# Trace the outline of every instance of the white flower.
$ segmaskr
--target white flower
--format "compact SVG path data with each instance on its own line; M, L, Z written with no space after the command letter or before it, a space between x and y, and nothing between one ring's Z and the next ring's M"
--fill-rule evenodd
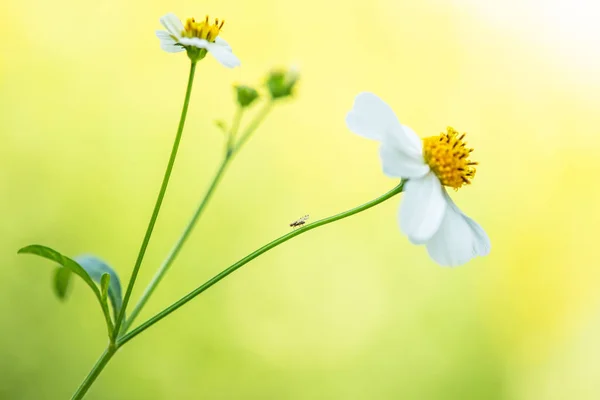
M202 59L208 51L225 67L232 68L240 65L240 61L233 53L231 48L227 42L218 36L223 25L224 21L219 24L219 20L217 18L214 24L209 23L208 15L204 21L197 22L192 18L187 20L185 26L181 22L178 17L171 13L169 13L160 18L160 23L165 27L166 31L161 30L157 30L156 34L160 41L160 45L163 50L173 53L187 50L189 55L197 60Z
M391 108L377 96L371 93L361 93L356 97L353 108L346 117L346 122L349 129L358 135L381 142L380 153L384 173L390 177L407 179L404 188L404 197L399 212L399 223L401 231L406 234L411 242L418 245L425 244L432 259L442 266L458 266L477 256L486 256L490 251L490 240L482 227L462 212L451 199L444 186L448 186L457 189L463 185L469 184L475 173L475 162L471 162L468 157L472 150L465 147L464 136L449 127L445 133L421 140L411 128L400 124Z

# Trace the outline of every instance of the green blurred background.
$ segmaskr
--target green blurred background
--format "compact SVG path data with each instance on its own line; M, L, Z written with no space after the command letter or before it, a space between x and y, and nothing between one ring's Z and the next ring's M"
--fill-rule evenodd
M209 15L227 20L222 34L242 61L242 68L228 71L209 56L200 64L182 145L169 190L134 293L135 301L189 218L220 160L223 138L212 122L233 116L232 83L257 83L272 66L298 64L303 75L296 99L279 106L232 165L191 240L142 315L141 322L241 257L289 230L288 223L308 212L313 220L356 206L385 192L397 183L381 174L376 144L350 134L343 120L357 93L369 89L390 103L402 121L423 136L435 135L449 125L466 132L480 164L474 184L452 195L459 205L486 229L492 241L492 254L455 269L440 268L401 235L395 221L399 197L357 216L308 233L264 255L131 342L118 353L90 391L89 399L600 399L600 269L598 265L600 142L600 42L597 1L378 0L365 2L331 1L139 1L9 0L2 3L0 74L0 213L0 281L0 399L68 399L106 345L104 321L92 293L78 280L67 303L58 302L51 289L52 266L40 259L15 255L18 247L41 242L72 256L91 251L112 263L127 282L153 205L177 125L189 67L186 55L161 52L155 33L160 15L173 11L182 18Z

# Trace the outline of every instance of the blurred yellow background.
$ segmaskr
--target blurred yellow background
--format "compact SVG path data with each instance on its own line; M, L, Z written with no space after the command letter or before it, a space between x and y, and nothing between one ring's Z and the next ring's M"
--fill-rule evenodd
M122 348L89 392L89 399L600 399L600 270L598 262L600 127L600 9L595 1L378 0L365 2L333 1L137 1L9 0L2 3L0 74L0 261L0 329L0 399L68 399L106 345L103 317L91 292L77 279L68 302L60 304L51 291L52 266L45 260L15 255L18 248L31 243L43 243L71 256L90 251L109 261L127 282L153 206L176 129L188 71L187 56L162 52L155 34L159 16L172 11L182 18L209 15L227 20L222 34L242 61L242 68L227 71L210 56L200 63L184 137L169 190L132 299L132 305L179 234L204 191L220 159L223 138L212 121L231 118L234 112L232 83L257 83L272 66L296 63L303 71L296 99L278 106L232 165L191 240L139 319L144 320L243 256L289 230L287 223L309 212L313 220L359 205L389 190L397 183L381 174L376 144L348 132L344 120L357 92L374 91L393 107L401 121L423 136L435 135L449 125L466 132L480 166L474 184L452 195L461 208L485 227L492 241L492 253L455 270L435 266L423 248L410 245L397 228L398 197L364 213L303 235L260 257Z

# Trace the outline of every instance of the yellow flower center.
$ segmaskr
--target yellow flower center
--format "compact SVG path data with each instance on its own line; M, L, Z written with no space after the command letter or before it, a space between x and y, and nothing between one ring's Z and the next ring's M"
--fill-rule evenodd
M476 170L474 166L478 164L477 162L471 162L468 158L473 149L465 147L467 142L463 141L465 134L461 134L451 127L447 127L446 132L441 133L437 136L428 137L423 139L423 154L425 160L444 186L452 187L456 190L462 186L470 184L475 174Z
M196 37L198 38L207 40L209 42L214 42L223 26L225 21L223 20L219 23L219 19L215 19L214 23L209 23L209 16L206 16L205 20L200 22L196 22L194 18L189 18L186 22L184 27L184 31L182 32L182 36L190 38Z

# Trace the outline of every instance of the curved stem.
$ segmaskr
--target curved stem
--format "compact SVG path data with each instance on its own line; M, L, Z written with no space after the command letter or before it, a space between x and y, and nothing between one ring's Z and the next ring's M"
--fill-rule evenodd
M140 248L124 298L122 306L118 316L116 320L113 332L113 339L118 336L120 329L130 297L142 262L156 222L168 184L178 150L179 144L181 139L187 113L195 73L196 63L192 62L190 68L188 82L184 102L178 128L168 163L157 199L142 244Z
M87 392L98 376L117 350L117 347L108 345L109 346L100 357L90 372L81 384L77 390L72 397L72 400L77 400L82 399Z
M219 183L227 167L244 143L249 139L251 135L260 125L268 114L272 107L273 102L270 100L265 106L248 125L235 145L233 143L238 130L243 112L243 108L239 107L235 114L229 134L225 156L206 193L180 236L146 288L140 299L134 308L124 325L122 331L126 332L139 314L175 260L193 230Z
M244 265L257 257L279 245L299 235L321 226L340 220L366 210L387 200L399 193L403 191L404 182L401 182L398 186L385 194L373 200L355 208L321 220L312 223L288 233L260 248L229 267L209 280L205 283L134 329L117 340L117 347L122 346L130 340L184 305L206 290Z

